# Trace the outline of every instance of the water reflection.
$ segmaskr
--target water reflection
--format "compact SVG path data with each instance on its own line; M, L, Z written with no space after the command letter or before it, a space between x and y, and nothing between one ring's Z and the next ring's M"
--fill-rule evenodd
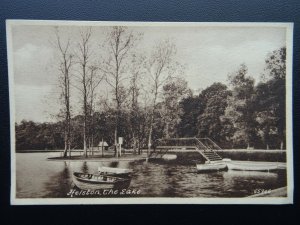
M89 173L89 166L88 168L87 163L85 160L82 164L81 171L83 173Z
M17 153L17 169L16 173L17 181L17 198L67 197L67 193L74 187L72 180L72 172L97 173L99 166L106 166L133 169L132 179L130 184L129 189L141 190L139 197L243 197L253 194L253 190L258 188L267 189L273 189L286 186L286 171L273 173L248 171L226 171L211 173L197 173L196 169L194 164L189 164L179 165L174 163L136 162L123 161L105 162L87 161L83 162L79 161L47 161L47 154L43 153ZM113 196L104 196L107 197L115 197Z
M252 190L252 195L256 189L273 189L274 185L275 187L278 182L280 182L278 178L278 174L274 172L270 172L250 171L229 171L225 173L224 172L223 176L226 182L224 182L226 185L226 191L231 195L236 197L240 197L249 192L249 190ZM236 193L235 189L239 189L241 193ZM236 187L234 188L231 187Z
M115 162L111 162L109 166L115 168L117 168L119 164L119 162L117 161L113 161Z
M72 183L72 178L70 174L71 174L69 167L70 162L63 162L63 165L62 170L49 176L49 180L46 182L45 183L46 190L44 194L45 196L43 197L65 197L65 193L67 193L70 189L70 183Z
M179 183L182 179L182 177L180 174L176 179L174 175L177 174L175 171L167 170L165 170L165 176L167 180L165 181L168 183L167 188L163 191L162 195L168 197L170 197L178 195L178 197L181 197L181 194L178 194L176 190L180 189L179 188L179 186L178 181Z

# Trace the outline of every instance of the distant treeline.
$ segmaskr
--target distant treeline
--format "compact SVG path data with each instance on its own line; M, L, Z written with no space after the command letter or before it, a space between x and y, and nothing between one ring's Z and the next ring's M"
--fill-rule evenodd
M117 125L118 137L124 137L124 147L130 148L134 145L139 148L147 148L150 129L152 133L152 139L176 137L209 137L223 148L245 148L274 149L285 149L286 126L285 121L285 77L286 69L285 65L286 49L282 48L271 53L267 58L263 82L256 84L254 80L248 73L246 65L242 65L235 71L228 76L228 86L221 83L214 83L196 95L188 88L187 83L183 78L171 79L164 83L159 99L156 103L154 114L149 113L151 109L150 105L130 107L130 103L124 105L122 110L108 107L101 107L101 111L93 111L93 128L86 131L92 137L90 145L96 146L102 139L112 146L115 142L115 131ZM16 125L16 150L37 149L65 149L65 121L55 123L36 123L32 121L22 121ZM83 148L83 140L84 120L89 121L82 115L72 116L70 123L70 135L71 148Z

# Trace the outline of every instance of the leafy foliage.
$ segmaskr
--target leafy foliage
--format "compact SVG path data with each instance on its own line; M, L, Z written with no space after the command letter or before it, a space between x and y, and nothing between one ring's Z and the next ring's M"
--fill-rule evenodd
M118 89L124 97L122 107L101 107L101 111L90 111L93 119L93 145L95 146L103 139L110 145L115 144L115 131L118 130L118 136L124 137L124 148L137 148L139 151L148 147L149 137L152 141L159 138L178 137L210 137L223 148L243 148L252 147L256 148L277 149L285 147L286 128L285 119L285 103L286 51L284 47L271 53L267 56L264 77L264 81L255 85L255 81L248 73L247 66L243 64L235 71L228 76L229 85L215 83L205 89L198 95L193 95L186 82L183 78L173 77L176 65L170 62L160 61L156 58L151 58L148 68L144 64L148 60L137 61L135 67L131 69L131 84L128 89L121 85ZM63 149L65 144L64 140L65 124L64 119L55 123L36 123L32 121L23 121L16 125L16 150L35 149ZM82 138L84 119L84 115L76 115L70 121L71 126L70 149L83 148ZM167 59L175 53L175 47L169 42L165 42L172 47L167 48L160 44L155 53L161 56L165 54ZM152 82L149 86L153 85L152 90L146 90L142 84L140 76L143 72L152 74ZM153 99L148 96L154 95Z
M209 137L218 142L219 144L222 140L221 134L222 128L222 124L221 117L224 113L225 109L227 105L227 98L230 94L230 91L228 91L226 85L219 83L215 83L203 91L202 91L201 95L204 102L205 108L202 114L198 115L198 124L197 122L198 130L198 135L201 137Z
M227 106L225 113L225 117L229 119L233 125L235 129L232 139L234 144L237 146L242 147L246 146L251 147L256 143L256 133L255 128L256 126L254 116L254 103L253 99L254 95L254 79L247 75L248 68L243 63L238 70L233 73L229 75L229 81L232 87L232 96L228 97Z

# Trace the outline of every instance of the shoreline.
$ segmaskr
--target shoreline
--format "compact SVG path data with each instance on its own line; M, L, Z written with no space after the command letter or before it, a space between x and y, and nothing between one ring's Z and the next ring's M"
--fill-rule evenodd
M113 155L109 154L103 155L105 156L99 155L89 155L88 157L84 157L84 155L74 155L70 157L69 156L67 157L58 156L48 157L47 160L52 161L90 161L105 162L124 161L143 161L147 159L147 155L145 154L137 155L139 154L133 155L135 154L126 153L128 154L122 154L122 156L116 157Z
M223 149L221 150L214 150L217 152L234 152L253 153L285 153L288 151L286 150L282 150L276 149L272 150L260 149L251 149L253 150L245 149ZM17 153L35 153L58 152L62 152L65 150L18 150L14 152ZM195 152L195 150L186 150L170 149L169 152ZM72 152L77 153L84 152L83 150L77 149L76 150L72 150ZM126 150L126 153L133 153L133 151L131 150ZM143 149L144 152L148 151L145 149ZM97 151L99 150L95 150L95 152Z

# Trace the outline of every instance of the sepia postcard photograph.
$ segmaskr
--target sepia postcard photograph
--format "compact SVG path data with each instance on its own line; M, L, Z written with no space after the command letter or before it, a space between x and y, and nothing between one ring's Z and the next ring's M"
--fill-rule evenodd
M217 23L185 22L127 22L28 20L6 20L9 81L11 148L11 205L104 204L293 204L293 197L292 80L293 23Z

